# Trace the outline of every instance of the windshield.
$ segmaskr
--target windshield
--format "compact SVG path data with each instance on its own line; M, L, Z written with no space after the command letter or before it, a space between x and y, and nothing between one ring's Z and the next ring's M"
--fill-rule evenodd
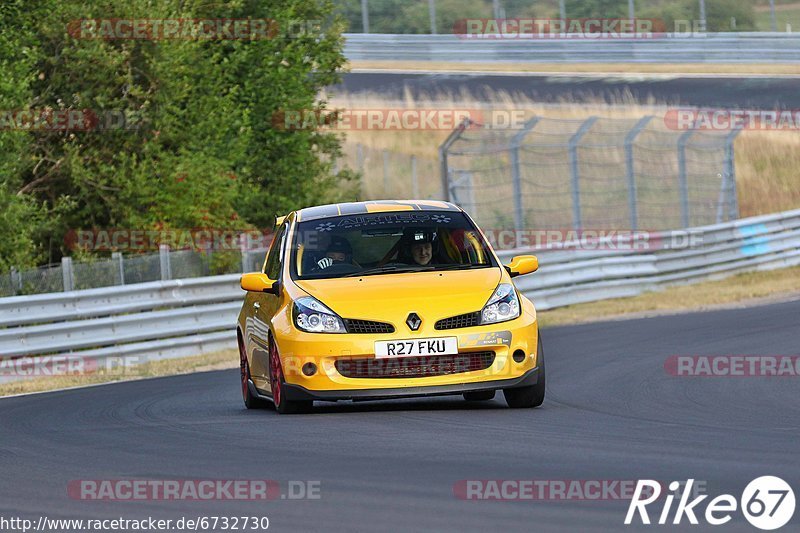
M461 270L497 266L481 234L462 213L450 211L445 212L427 211L423 212L387 212L358 215L349 215L307 221L299 223L292 244L292 275L294 279L314 279L442 270Z

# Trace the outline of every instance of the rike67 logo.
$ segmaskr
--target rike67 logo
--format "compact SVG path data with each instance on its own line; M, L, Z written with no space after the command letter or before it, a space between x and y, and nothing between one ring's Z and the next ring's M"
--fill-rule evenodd
M707 502L704 513L700 512L701 504L709 495L700 495L690 501L694 479L690 479L684 484L674 481L669 484L668 489L674 494L668 494L663 500L663 506L656 523L662 525L667 524L672 513L671 525L681 524L684 517L690 524L698 525L698 514L709 524L715 526L729 523L739 507L748 522L755 527L762 530L775 530L787 524L794 514L796 502L794 493L790 485L780 478L772 476L762 476L750 482L744 490L739 501L731 494L722 494ZM637 513L642 524L651 524L651 520L647 507L661 498L662 485L654 480L638 480L624 523L628 525L632 524ZM679 500L673 515L672 506L677 495ZM683 486L682 494L675 493Z

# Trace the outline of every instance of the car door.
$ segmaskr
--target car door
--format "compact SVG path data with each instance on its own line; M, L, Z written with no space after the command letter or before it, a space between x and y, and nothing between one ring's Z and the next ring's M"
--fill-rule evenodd
M269 366L268 343L268 336L271 326L272 319L280 306L282 296L281 277L285 251L285 243L289 222L284 222L277 229L262 271L272 280L277 280L279 285L278 295L267 293L252 293L251 306L251 315L253 319L253 326L254 348L251 359L251 374L257 387L261 389L269 390L269 379L268 370Z

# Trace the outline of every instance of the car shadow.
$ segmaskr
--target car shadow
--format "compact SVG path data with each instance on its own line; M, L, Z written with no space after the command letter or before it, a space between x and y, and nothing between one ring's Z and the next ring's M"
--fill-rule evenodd
M306 416L316 414L348 413L390 412L413 411L457 411L504 410L508 408L503 400L502 394L498 393L495 399L487 401L466 401L460 396L444 397L414 398L390 399L356 401L320 402L315 402L313 409ZM272 407L268 407L263 410L268 413L278 415Z

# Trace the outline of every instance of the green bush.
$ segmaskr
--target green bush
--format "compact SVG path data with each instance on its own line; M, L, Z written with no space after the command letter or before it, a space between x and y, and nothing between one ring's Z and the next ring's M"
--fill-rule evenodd
M285 131L273 126L272 117L286 109L318 109L326 105L318 96L321 89L339 81L344 60L341 20L334 16L330 0L232 0L213 3L181 0L112 2L108 0L3 0L0 15L0 110L30 109L95 110L125 117L133 129L98 129L90 131L18 131L0 128L0 208L4 231L0 237L0 269L58 260L66 251L63 238L71 228L242 228L271 226L276 213L338 198L353 187L351 173L334 174L333 165L340 152L340 135L315 130ZM317 21L325 30L286 35L282 30L274 38L257 40L111 40L78 38L67 31L71 20L116 18L179 19L272 19L280 30L297 21Z

